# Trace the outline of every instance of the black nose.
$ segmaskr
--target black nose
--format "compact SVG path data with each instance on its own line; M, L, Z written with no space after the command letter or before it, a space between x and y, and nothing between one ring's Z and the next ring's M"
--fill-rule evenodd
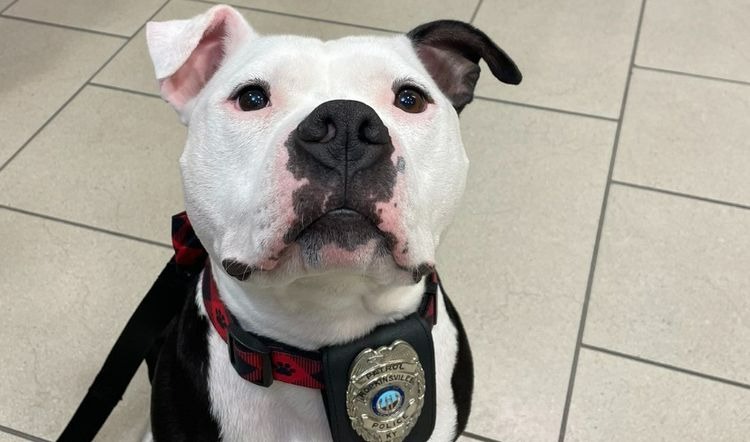
M316 161L331 169L336 169L343 177L348 177L363 169L370 167L387 157L392 151L388 130L374 110L369 106L361 102L349 100L332 100L319 105L301 122L294 133L295 145L308 153Z

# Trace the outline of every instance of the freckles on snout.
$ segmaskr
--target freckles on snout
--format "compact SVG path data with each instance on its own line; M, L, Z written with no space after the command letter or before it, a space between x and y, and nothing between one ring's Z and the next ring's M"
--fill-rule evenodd
M399 143L394 142L394 152L391 159L396 169L396 179L391 193L392 197L385 201L378 201L374 203L376 213L378 221L378 229L385 233L393 244L389 244L394 261L399 265L403 267L407 267L409 263L409 248L405 223L404 210L406 207L406 198L404 172L405 174L406 163L402 153L403 151Z
M402 217L402 212L399 208L399 199L393 197L392 201L375 203L376 212L379 216L380 221L377 227L391 239L392 244L389 244L393 257L397 264L404 266L408 266L409 249Z

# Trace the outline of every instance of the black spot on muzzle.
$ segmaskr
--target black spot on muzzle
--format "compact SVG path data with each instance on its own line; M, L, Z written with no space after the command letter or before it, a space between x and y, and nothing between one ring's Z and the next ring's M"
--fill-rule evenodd
M373 108L362 102L347 100L333 100L321 104L308 115L291 134L287 143L289 158L286 168L299 180L305 179L309 182L296 190L292 197L296 219L285 235L285 242L290 243L296 240L301 232L327 213L339 209L351 210L361 215L375 227L381 223L380 213L376 212L376 203L392 200L398 167L391 159L394 149L388 130ZM396 242L391 234L382 233L389 248Z

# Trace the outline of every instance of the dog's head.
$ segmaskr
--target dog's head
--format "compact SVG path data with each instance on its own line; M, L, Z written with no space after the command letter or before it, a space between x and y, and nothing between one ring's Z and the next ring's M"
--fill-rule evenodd
M419 26L406 35L390 37L351 37L330 41L294 36L258 36L239 13L228 6L217 6L192 19L147 24L148 44L163 97L175 108L190 131L181 162L186 209L197 233L212 258L232 277L270 285L316 273L343 272L368 275L382 283L415 278L432 269L439 238L452 217L463 191L468 165L459 131L458 112L471 101L479 73L478 61L484 58L497 80L517 85L522 76L510 58L480 31L462 22L440 21Z

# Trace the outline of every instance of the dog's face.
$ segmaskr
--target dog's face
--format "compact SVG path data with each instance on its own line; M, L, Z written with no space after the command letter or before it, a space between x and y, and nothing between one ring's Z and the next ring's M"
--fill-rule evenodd
M478 57L486 58L496 76L509 84L521 81L514 64L481 32L458 22L438 22L417 28L408 35L389 37L350 37L332 41L287 36L259 37L237 12L229 7L219 6L190 20L148 24L149 46L164 97L175 107L190 130L181 163L187 212L198 235L213 259L235 278L265 284L280 284L309 274L343 272L368 275L382 283L416 278L433 268L436 247L459 202L469 163L461 141L457 111L471 100L478 75Z

